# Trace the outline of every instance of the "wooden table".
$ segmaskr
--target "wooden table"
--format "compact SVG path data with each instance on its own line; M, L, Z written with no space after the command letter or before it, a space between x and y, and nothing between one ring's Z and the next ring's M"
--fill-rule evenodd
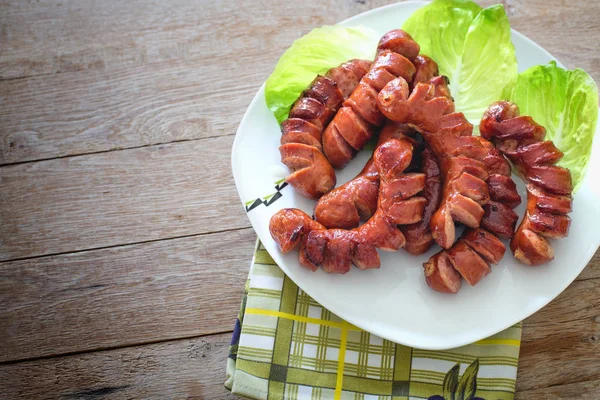
M164 398L234 399L223 387L225 362L230 335L241 297L255 238L235 190L230 171L230 151L236 128L249 102L290 42L314 27L335 22L392 1L334 0L315 6L292 0L235 1L43 1L0 1L0 398ZM519 399L600 398L600 256L599 252L578 279L551 304L525 321L517 387ZM600 3L586 1L504 0L513 27L545 47L570 67L583 67L599 82Z

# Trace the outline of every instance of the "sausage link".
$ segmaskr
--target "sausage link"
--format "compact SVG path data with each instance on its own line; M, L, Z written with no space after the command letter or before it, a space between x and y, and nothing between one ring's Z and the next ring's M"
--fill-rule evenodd
M328 273L347 273L353 264L362 269L380 267L380 260L376 249L391 251L397 250L405 245L405 239L397 224L406 220L412 222L422 218L425 199L414 196L423 190L425 179L424 174L404 173L411 161L413 151L411 141L392 137L379 145L375 150L370 167L376 170L380 180L376 210L369 220L361 226L350 230L337 228L329 229L298 209L282 209L270 219L270 233L283 252L300 248L299 260L302 265L313 270L321 266Z
M485 260L462 240L460 240L448 250L446 252L453 266L466 281L472 286L476 285L478 282L491 272L491 269Z
M518 217L512 209L520 204L521 199L516 190L516 186L510 175L510 166L504 157L485 139L479 138L481 144L485 147L488 154L480 158L490 174L486 182L488 186L490 199L484 206L485 213L481 221L481 228L466 229L460 239L448 250L443 250L430 259L429 264L436 264L447 258L458 272L471 285L475 285L484 277L491 272L490 264L497 264L502 258L505 252L505 246L497 236L512 237ZM476 175L482 176L478 171ZM445 253L447 257L440 255Z
M363 60L351 60L329 70L325 76L317 76L291 108L288 118L281 125L282 133L280 151L282 162L293 171L285 180L304 196L313 199L317 199L325 193L329 192L335 185L336 179L333 168L323 152L322 141L322 132L336 114L344 101L352 92L369 69L370 62Z
M413 77L411 86L413 87L417 84L422 82L426 82L430 81L434 77L438 76L439 72L437 63L427 56L423 55L419 55L414 59L413 64L415 65L416 71Z
M486 139L472 136L472 126L461 113L454 113L454 106L445 80L435 77L427 83L418 82L410 93L408 82L400 78L390 82L379 92L378 101L381 112L391 120L409 124L420 131L432 150L440 159L443 194L440 204L431 217L430 226L433 238L445 249L435 255L424 265L426 281L435 290L454 293L460 288L455 279L457 275L464 277L470 285L474 285L491 272L489 262L498 262L504 253L504 246L494 233L483 230L479 226L488 222L485 215L493 198L511 205L505 206L507 213L491 215L510 217L499 221L493 221L509 235L514 231L514 213L510 207L520 202L516 187L510 178L510 166L500 153ZM471 228L455 243L456 233L455 222L459 222ZM480 244L484 238L486 243L495 247L488 253Z
M326 227L331 228L351 229L357 227L361 220L367 220L373 215L377 207L377 202L379 190L379 176L371 158L360 173L352 180L326 194L317 201L314 211L315 219Z
M319 199L314 210L315 219L328 228L337 228L350 229L358 226L360 220L365 220L371 217L376 209L379 184L379 177L371 159L359 174L354 179L335 189ZM441 187L439 162L429 148L420 153L422 159L413 156L413 163L417 163L417 169L425 174L425 188L421 195L426 201L423 219L416 223L402 226L401 229L406 239L405 249L412 254L421 254L427 251L433 242L429 226L430 217L439 204ZM416 72L413 78L413 84L434 78L438 73L437 64L427 56L419 55L414 60ZM410 140L415 131L406 125L393 122L388 120L380 133L379 144L394 137ZM396 77L385 68L372 68L364 77L362 81L379 91L390 81ZM337 126L344 125L343 131L352 131L351 118L360 121L356 113L349 112L349 108L342 108L338 113ZM348 139L343 154L338 148L334 153L333 158L343 160L353 156L351 148L358 149L356 144ZM446 77L440 77L433 83L439 96L448 95ZM383 52L395 36L391 34L382 39L379 51ZM359 138L366 129L362 128L357 131ZM337 135L339 130L334 130L333 134ZM418 144L414 140L413 147ZM357 127L361 124L354 122Z
M484 215L483 207L489 200L489 191L486 182L489 176L488 169L484 161L489 153L488 146L478 138L472 136L472 126L461 113L455 113L446 80L435 77L428 83L418 83L410 93L408 83L402 78L397 78L386 85L378 95L378 102L380 109L387 118L397 122L409 124L419 131L440 161L443 190L440 206L431 217L430 226L434 240L442 247L446 249L450 248L456 239L455 221L471 227L478 227Z
M388 32L382 36L378 44L378 48L377 49L378 53L384 52L388 50L402 55L412 62L416 58L420 51L420 47L407 32L397 29Z
M520 116L518 108L515 104L505 101L493 103L484 113L480 126L482 136L494 142L499 150L514 164L526 183L527 191L527 206L525 215L511 241L510 246L516 259L527 265L539 265L554 259L554 252L547 238L559 238L567 236L570 224L570 219L567 214L572 208L572 184L570 170L555 165L563 155L551 141L544 141L545 129L528 116Z
M437 158L428 146L422 153L422 171L425 175L425 183L422 196L426 199L426 204L423 215L423 219L419 222L401 227L401 230L406 239L405 250L411 254L417 255L426 252L430 248L433 243L433 238L429 226L429 222L433 214L439 205L441 197L441 191L440 168Z
M419 47L409 35L401 30L394 30L385 34L379 42L377 55L367 74L360 81L323 133L322 143L324 152L334 168L341 169L354 157L357 151L361 150L385 120L377 105L377 96L382 87L396 77L401 76L411 81L416 69L411 61L418 55Z
M423 264L426 282L431 289L443 293L457 293L461 286L461 276L452 265L450 260L446 252L438 252Z
M372 156L363 169L356 177L321 197L317 202L314 209L314 215L316 220L328 228L352 229L358 226L361 220L368 220L375 212L377 208L377 201L379 194L379 173L373 162ZM408 140L415 146L416 142L408 135L414 135L414 131L407 126L388 122L381 131L378 145L393 138Z

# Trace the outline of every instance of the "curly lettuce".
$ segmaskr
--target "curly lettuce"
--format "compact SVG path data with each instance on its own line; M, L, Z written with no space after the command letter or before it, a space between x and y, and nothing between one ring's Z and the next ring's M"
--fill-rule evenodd
M267 106L274 114L279 123L286 119L293 103L317 75L326 73L329 69L353 58L373 59L379 38L377 32L364 27L344 27L335 25L317 28L295 41L279 60L273 72L266 81L265 90L265 98Z
M496 5L483 9L474 2L465 0L436 0L416 11L402 26L421 45L421 52L429 56L437 62L441 73L449 78L451 91L454 98L457 110L463 112L472 123L477 124L488 105L502 96L506 87L512 87L518 73L515 50L511 40L511 32L508 18L502 5Z
M595 134L598 117L598 88L593 79L583 69L568 70L557 66L557 62L553 61L546 65L535 66L518 75L515 86L510 93L509 99L518 105L522 115L530 115L538 123L546 128L546 139L551 140L565 154L558 164L570 170L575 188L579 186L584 176L591 155L593 138Z

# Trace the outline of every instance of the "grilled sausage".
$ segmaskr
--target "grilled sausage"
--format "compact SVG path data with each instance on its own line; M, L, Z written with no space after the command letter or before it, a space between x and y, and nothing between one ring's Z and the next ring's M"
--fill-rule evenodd
M385 120L377 105L377 94L388 82L400 75L411 82L416 69L411 61L416 57L419 51L419 46L407 33L401 30L392 30L384 35L379 42L377 55L369 71L361 80L327 127L323 133L322 143L324 152L333 166L338 169L343 168L368 141Z
M362 269L379 268L380 262L376 249L394 251L404 246L405 240L403 235L396 225L403 223L413 223L422 218L425 199L414 196L423 190L425 179L423 174L412 173L408 174L404 173L412 158L412 146L409 141L395 138L390 138L376 148L373 158L373 166L380 176L380 183L377 209L371 218L362 226L350 230L344 229L327 229L302 211L295 209L280 210L270 220L270 232L282 251L286 252L299 248L300 252L299 259L302 265L313 270L322 267L327 273L346 273L353 264Z
M416 71L413 77L411 87L413 87L417 84L423 82L428 82L433 78L439 75L439 72L437 63L427 56L423 55L418 55L413 61Z
M490 225L495 233L503 232L510 237L517 219L512 208L520 202L516 187L510 178L510 166L500 153L485 139L472 136L472 126L462 114L455 113L447 83L442 77L435 77L428 83L418 83L410 95L408 84L400 78L389 83L380 93L378 99L380 108L386 117L398 122L407 123L419 130L440 160L444 191L440 206L432 216L430 224L433 237L444 249L424 264L426 280L434 290L453 293L461 286L455 282L456 274L450 273L450 266L471 285L475 285L491 271L488 262L498 262L504 253L502 242L492 233L478 228L480 224ZM487 243L494 244L496 253L481 252L482 248L472 241L473 231L486 238ZM470 227L459 241L455 243L455 221ZM492 199L503 207L501 214L496 207L488 207Z
M363 169L356 177L328 193L319 199L315 205L314 214L316 220L328 228L352 229L358 226L361 220L368 220L376 211L379 192L379 173L373 162L372 156ZM383 127L378 141L379 145L393 138L408 140L414 147L418 144L409 136L414 135L414 131L407 126L389 122Z
M452 265L448 255L444 252L439 252L432 257L429 261L423 264L426 282L433 290L444 293L457 293L461 286L461 276Z
M379 106L384 115L393 121L409 124L420 132L440 161L443 192L440 206L431 217L430 226L434 240L442 247L446 249L450 248L455 241L455 221L473 228L478 227L484 215L483 207L489 200L489 191L486 182L489 176L488 169L484 161L489 152L480 139L472 136L472 126L461 113L456 113L445 80L441 77L436 77L428 83L418 83L410 95L408 84L403 78L397 78L386 85L379 94L378 99Z
M317 76L291 108L288 119L281 124L282 133L280 151L282 162L293 171L285 180L304 196L315 199L328 192L335 186L336 179L334 171L329 161L322 152L322 132L368 70L370 65L370 61L360 60L352 60L329 70L325 76Z
M567 237L571 219L566 214L572 210L572 184L570 170L555 165L562 157L563 153L550 141L544 141L545 129L528 116L519 116L519 110L515 104L505 101L500 101L491 105L485 112L480 125L482 136L494 142L499 150L515 165L526 183L527 193L527 209L523 220L512 238L510 246L516 259L528 265L540 265L553 259L554 255L553 250L547 238Z
M426 147L421 155L422 163L422 171L425 176L425 184L423 192L421 196L426 199L426 204L422 220L416 223L403 226L400 228L406 239L405 250L411 254L416 255L422 254L429 250L434 241L429 226L431 217L439 205L441 197L441 185L440 168L438 160L429 147Z
M379 177L370 159L365 167L355 178L320 198L315 207L315 219L328 228L337 228L350 229L358 226L360 220L366 220L376 211ZM423 219L417 223L400 227L406 238L405 250L412 254L421 254L427 251L434 242L429 228L429 222L432 214L439 205L441 188L439 165L437 158L429 148L421 153L421 158L413 157L413 163L418 163L418 170L425 174L426 183L422 195L427 201ZM439 74L437 64L427 56L419 55L414 58L415 72L413 79L413 85L430 80ZM393 137L408 139L414 137L414 131L406 125L387 120L380 133L379 144ZM443 84L435 84L439 96L448 95L444 78L437 80ZM394 79L392 75L383 68L378 74L385 74L390 79ZM418 146L416 140L412 146ZM351 149L346 154L351 155ZM380 48L380 52L386 50Z

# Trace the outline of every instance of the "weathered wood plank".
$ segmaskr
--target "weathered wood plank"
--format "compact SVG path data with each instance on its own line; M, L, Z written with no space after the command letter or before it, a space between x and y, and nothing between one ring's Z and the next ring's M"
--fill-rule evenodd
M55 2L56 6L25 2L5 6L0 39L0 75L6 77L67 72L35 78L0 82L0 164L12 163L206 137L233 133L252 96L269 74L282 52L297 38L314 27L332 23L391 1L357 2L338 1L311 5L300 2L267 0L259 6L254 1L230 2L177 2L166 7L159 2L93 2L89 0L75 6L70 3ZM584 67L596 80L600 80L600 59L594 47L600 39L595 17L600 9L599 4L588 4L584 7L573 7L570 2L549 6L540 2L529 5L508 1L507 6L513 27L537 41L571 67ZM493 4L496 0L485 0L482 5ZM25 23L34 18L36 23ZM558 25L560 34L554 32Z
M254 231L249 228L242 230L62 255L11 262L0 263L0 338L0 362L105 348L217 333L232 330L240 304L256 238Z
M0 264L0 336L6 339L0 346L0 362L179 338L224 331L229 329L238 309L255 235L251 229L70 254ZM600 334L600 279L589 278L574 283L552 303L525 321L518 384L520 391L584 380L600 378L596 355ZM540 379L540 364L549 368ZM587 269L599 270L600 264L594 262Z
M231 332L218 335L105 351L96 352L4 365L0 365L0 392L3 399L94 399L98 398L125 399L139 398L150 399L216 399L231 400L239 398L230 394L224 387L226 359Z
M316 26L333 23L375 7L395 2L392 0L360 2L338 0L323 3L265 0L259 2L250 0L227 2L174 0L167 3L156 0L138 0L130 1L106 0L100 3L90 0L82 0L75 3L64 1L50 1L43 4L31 0L27 1L11 1L4 7L0 21L5 27L0 33L0 78L9 78L95 69L112 69L171 60L187 60L197 58L210 62L218 61L221 65L234 64L240 54L259 50L267 53L263 58L274 56L290 44L292 40ZM226 76L239 69L223 70L222 78Z
M0 56L0 71L30 74L64 72L69 74L0 82L0 95L3 105L0 115L0 164L49 158L234 133L251 98L273 68L277 59L292 41L318 24L331 23L364 10L364 5L353 3L341 7L334 3L317 6L288 2L257 7L256 2L228 3L178 1L165 6L160 2L87 2L74 6L68 3L58 7L46 7L26 2L7 6L6 40L0 40ZM46 22L33 24L17 22L34 16ZM289 15L302 15L288 24ZM99 36L97 41L88 41L89 36ZM65 29L74 33L65 38Z
M597 23L593 18L593 14L600 12L600 3L586 3L593 7L583 6L574 9L570 2L565 1L558 5L540 4L539 10L549 9L553 12L533 12L525 6L520 10L527 10L510 17L511 26L533 40L551 53L569 68L584 68L598 83L600 80L600 55L595 51L597 43L600 39L600 30Z
M0 165L10 163L127 148L178 141L235 134L238 124L250 101L268 74L268 68L240 68L233 76L225 77L222 65L201 60L186 62L171 61L156 65L149 65L120 70L115 72L89 71L0 82ZM247 51L237 62L253 64L258 53L249 55Z
M248 227L249 223L235 189L229 166L233 135L196 141L177 143L9 166L0 168L0 233L0 260L6 260L80 250Z
M575 282L550 304L524 321L524 325L517 383L517 390L523 391L584 381L600 380L600 371L598 367L600 350L600 291L600 280L596 278Z
M573 400L577 399L588 400L596 400L600 391L600 380L595 380L583 382L571 383L562 385L543 388L524 391L517 391L515 398L515 400Z
M55 74L0 82L0 164L11 163L232 134L252 96L291 41L316 26L334 22L393 0L358 2L335 0L322 5L288 1L193 2L178 0L168 3L136 0L129 2L84 0L79 2L13 2L0 4L0 79ZM0 311L0 336L12 343L7 360L182 337L227 329L237 310L254 235L246 230L19 261L0 263ZM231 183L229 166L230 137L0 168L0 260L108 246L247 227L247 222ZM228 333L201 339L190 339L11 364L0 366L0 391L8 398L92 397L233 398L222 388ZM522 399L595 398L600 389L597 355L600 335L600 257L597 253L591 264L560 297L525 322L517 388ZM600 58L596 50L600 32L596 19L600 5L589 1L504 0L513 27L541 44L570 67L582 67L600 81ZM236 251L222 238L235 237ZM498 1L484 0L484 6Z

